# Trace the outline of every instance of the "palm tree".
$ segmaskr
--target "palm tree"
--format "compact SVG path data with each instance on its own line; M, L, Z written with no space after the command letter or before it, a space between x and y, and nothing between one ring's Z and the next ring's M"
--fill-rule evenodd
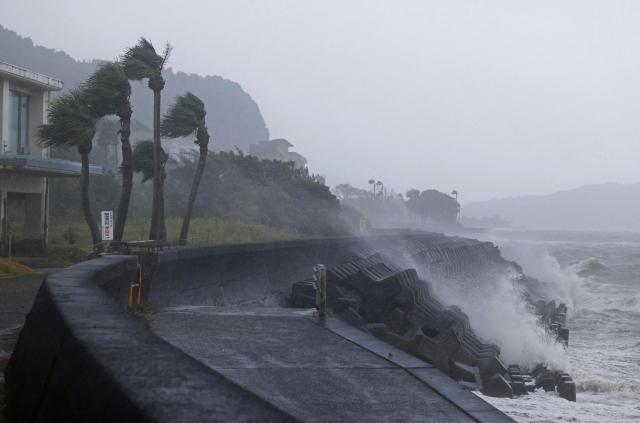
M411 199L419 197L420 193L421 192L417 189L411 189L407 191L406 196L407 198L411 200Z
M153 153L154 163L153 193L150 238L156 240L166 240L165 212L164 207L164 171L161 160L160 119L161 92L164 87L165 82L162 76L162 71L171 51L171 46L167 43L162 55L157 54L152 44L142 37L136 45L126 50L121 60L124 72L129 79L136 80L148 79L148 86L154 93L154 149Z
M377 182L373 179L371 179L367 182L371 185L372 185L373 191L373 195L375 198L376 192L376 187L375 182Z
M209 136L205 120L206 114L204 103L196 96L189 91L185 94L177 97L175 104L171 106L164 118L161 125L161 131L162 135L170 138L174 138L188 136L194 134L196 138L195 142L199 147L199 158L190 193L181 229L179 240L182 245L186 244L187 240L192 213L198 190L206 164L210 136Z
M92 149L92 140L95 133L95 126L96 120L92 114L84 96L84 92L76 89L52 101L48 110L48 123L39 127L40 143L44 148L53 146L62 147L76 147L81 157L81 205L85 220L89 228L92 239L94 252L103 252L98 226L92 212L89 197L89 155Z
M122 239L127 218L132 190L133 169L132 164L132 149L130 141L132 106L130 102L131 88L128 79L119 63L107 62L99 67L97 71L89 78L84 87L85 96L93 115L98 118L108 115L118 115L120 122L120 135L122 154L121 170L122 174L122 188L115 223L112 248L117 249Z
M382 183L384 182L378 181L374 184L379 187L380 187L378 191L378 195L382 197L384 197L384 193L383 188L384 184Z

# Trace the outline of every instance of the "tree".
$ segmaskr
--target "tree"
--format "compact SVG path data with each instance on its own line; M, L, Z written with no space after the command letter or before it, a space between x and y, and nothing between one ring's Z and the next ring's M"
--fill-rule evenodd
M415 195L415 191L411 190L407 193L408 201L406 202L407 208L416 214L423 216L438 224L451 225L456 224L457 216L459 208L459 204L455 199L448 195L433 189L422 191L419 195Z
M92 149L92 140L95 133L95 127L96 119L92 114L84 96L84 92L80 90L74 90L53 100L48 109L48 123L39 127L40 143L43 147L76 147L81 157L81 175L80 180L81 190L81 206L85 220L89 228L92 239L94 252L102 252L103 249L97 224L91 209L89 197L89 155Z
M420 191L417 189L411 189L406 192L406 196L409 200L417 197L420 195Z
M384 185L382 181L377 181L374 185L379 187L378 194L379 196L383 197L384 195Z
M148 86L154 93L154 131L153 170L154 168L152 211L150 238L157 240L166 240L166 235L164 197L164 170L162 162L162 149L160 135L160 114L161 92L165 84L162 72L171 51L171 46L167 43L162 55L157 54L152 44L142 37L136 45L126 50L121 60L124 72L129 79L136 80L148 79Z
M133 182L132 149L130 142L130 135L132 108L130 101L131 89L128 79L119 63L108 62L99 67L86 83L84 89L86 100L91 109L93 116L99 118L108 115L117 115L120 121L120 128L119 132L121 141L122 157L121 171L122 175L122 185L115 223L112 246L117 249L122 239L129 209Z
M132 158L132 166L134 171L138 173L142 173L142 183L154 178L154 143L150 140L144 140L137 143L133 151ZM162 148L161 153L162 172L164 173L165 164L168 160L168 156ZM164 178L164 174L161 176Z
M161 135L171 138L183 137L195 134L196 139L195 144L199 146L199 155L198 162L194 176L180 233L179 241L182 245L186 244L188 235L191 218L198 190L206 164L210 136L205 122L206 112L204 104L199 98L190 92L177 97L175 103L170 107L163 120L161 126Z

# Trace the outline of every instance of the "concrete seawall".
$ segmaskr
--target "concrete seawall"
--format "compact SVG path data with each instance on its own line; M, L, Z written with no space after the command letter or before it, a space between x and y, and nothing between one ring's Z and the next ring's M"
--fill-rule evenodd
M277 421L294 421L291 417L209 369L148 331L141 322L128 315L100 287L107 287L109 291L126 291L137 265L136 256L114 256L89 261L48 276L44 281L22 331L6 372L7 416L10 422L42 421L117 422L255 421L262 419Z
M363 238L339 238L242 245L175 249L141 260L145 266L144 296L157 310L167 310L167 314L157 316L155 333L126 311L127 293L138 264L137 256L109 256L86 262L46 277L29 314L6 372L8 421L162 421L290 421L303 420L332 421L332 400L343 399L328 391L318 404L328 404L327 415L307 414L315 399L308 399L309 407L292 405L281 397L289 391L277 387L278 380L260 366L265 356L259 353L254 361L242 363L248 369L229 369L220 362L227 359L232 348L241 355L248 344L252 354L264 347L284 358L289 350L299 348L299 356L322 347L310 347L314 340L327 339L332 348L326 354L346 358L338 364L327 362L308 370L307 363L278 363L292 377L323 380L325 373L355 384L349 391L372 388L367 398L397 379L390 392L406 389L406 398L416 398L416 402L399 403L397 416L434 421L510 421L506 416L468 392L425 362L417 364L408 356L402 359L403 353L345 329L337 322L321 328L307 315L291 315L284 312L292 283L309 277L314 264L336 264L354 251L391 243L402 243L408 236L379 236ZM434 261L449 254L463 254L480 261L496 253L490 244L429 234L419 236L423 242L442 246L434 249ZM183 345L177 339L183 323L189 328L196 322L210 321L201 330L237 324L237 333L219 333L221 339L211 338L209 332L194 332L195 339L206 343ZM295 343L278 345L278 334L285 334L292 325L299 329ZM207 308L205 313L178 312L181 320L174 319L175 310L185 306ZM370 363L362 368L373 377L351 376L359 361ZM254 330L257 322L267 325L264 330L279 329L260 338L262 332ZM265 390L251 384L263 380L275 388ZM361 413L371 412L373 405L362 402ZM354 396L350 407L355 407L362 398ZM420 397L431 406L419 409ZM390 408L379 401L380 410ZM242 339L252 329L252 338ZM317 334L305 341L304 335Z

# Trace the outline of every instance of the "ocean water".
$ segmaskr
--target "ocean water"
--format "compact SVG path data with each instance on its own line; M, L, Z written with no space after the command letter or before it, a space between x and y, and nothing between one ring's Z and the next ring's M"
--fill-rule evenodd
M640 233L574 232L550 231L496 231L481 237L498 244L505 258L518 262L527 274L545 281L548 292L569 305L568 326L570 330L569 348L560 352L564 357L558 357L558 348L553 349L548 361L559 360L572 376L577 386L577 401L573 403L541 390L516 399L503 399L480 396L519 422L640 422Z

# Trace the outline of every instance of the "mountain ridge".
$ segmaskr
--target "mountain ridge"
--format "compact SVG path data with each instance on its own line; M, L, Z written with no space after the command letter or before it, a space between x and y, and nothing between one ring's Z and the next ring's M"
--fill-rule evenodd
M233 150L237 148L247 151L249 144L259 141L269 139L269 131L257 104L247 92L236 82L219 76L209 75L203 76L167 68L163 73L166 81L165 88L162 93L162 113L164 113L177 95L191 91L202 99L207 109L207 121L212 137L212 148L219 150ZM75 59L64 51L37 45L29 38L23 36L0 25L0 60L60 79L65 83L64 91L75 87L87 78L103 60L81 61ZM153 96L146 83L131 81L133 112L133 117L148 126L152 126Z
M535 229L583 229L616 230L640 229L640 183L625 184L610 182L598 184L588 184L576 188L558 191L545 195L530 195L501 198L466 204L461 211L465 217L480 218L498 215L502 218L512 222L513 226Z

